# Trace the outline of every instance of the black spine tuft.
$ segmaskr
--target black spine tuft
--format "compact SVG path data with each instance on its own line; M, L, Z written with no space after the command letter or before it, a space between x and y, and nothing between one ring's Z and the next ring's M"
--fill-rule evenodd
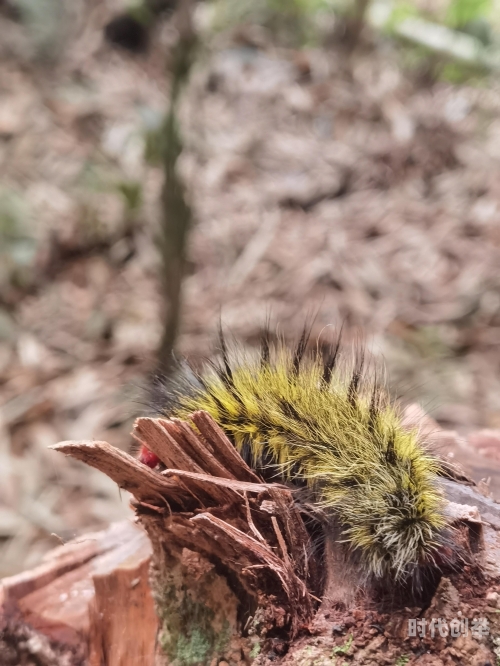
M394 465L397 461L394 443L394 435L395 434L391 433L388 439L386 448L385 455L386 460L389 465Z
M297 375L299 371L301 361L304 356L310 336L311 332L311 327L305 325L295 351L294 354L292 368L293 374Z
M343 328L343 323L336 342L336 343L331 345L330 353L326 359L324 364L323 377L323 382L329 387L331 380L333 371L335 367L339 356L339 352L342 338Z
M233 377L228 354L227 347L222 328L222 323L219 326L219 340L223 363L224 367L219 374L225 383L229 386L233 387L234 383L233 381Z
M380 408L380 390L377 384L377 379L375 375L374 385L371 397L369 410L368 423L368 429L372 434L375 430L375 428L379 414Z
M270 363L270 335L269 326L267 322L263 332L262 330L261 341L261 366L268 366Z
M362 375L364 364L364 350L361 351L356 362L354 372L348 388L348 398L350 403L354 406L356 405L356 401L357 399L359 386Z

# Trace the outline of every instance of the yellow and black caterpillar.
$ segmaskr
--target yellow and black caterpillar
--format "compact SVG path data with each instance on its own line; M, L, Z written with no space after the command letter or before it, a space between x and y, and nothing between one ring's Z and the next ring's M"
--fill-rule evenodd
M269 473L294 485L307 486L317 507L340 526L342 539L357 556L365 573L375 578L389 577L403 582L420 566L431 565L440 546L445 525L441 495L437 483L438 463L420 440L418 431L403 427L400 413L383 388L364 371L364 355L360 352L349 370L340 353L340 337L326 352L307 353L309 333L305 329L295 349L290 349L283 341L271 342L268 332L263 334L260 356L252 358L244 353L229 354L223 334L220 339L221 362L198 374L189 371L168 385L157 407L168 416L184 417L196 410L205 410L218 422L245 458L268 479Z

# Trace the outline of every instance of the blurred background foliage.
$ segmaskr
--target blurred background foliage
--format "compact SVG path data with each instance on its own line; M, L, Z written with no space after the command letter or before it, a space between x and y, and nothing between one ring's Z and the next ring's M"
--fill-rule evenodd
M129 450L132 420L147 409L147 379L155 369L182 269L175 349L197 363L210 354L220 313L231 334L249 345L256 345L267 311L287 337L294 340L308 312L317 312L313 334L327 336L331 327L347 321L347 341L362 338L387 363L390 388L407 401L419 400L443 427L458 430L465 439L476 428L500 429L500 0L217 0L193 3L194 63L173 106L172 87L179 78L177 6L174 0L0 0L0 476L0 576L31 566L56 543L128 514L127 498L98 474L52 454L46 445L65 439L101 438ZM188 234L173 237L183 219L191 220Z

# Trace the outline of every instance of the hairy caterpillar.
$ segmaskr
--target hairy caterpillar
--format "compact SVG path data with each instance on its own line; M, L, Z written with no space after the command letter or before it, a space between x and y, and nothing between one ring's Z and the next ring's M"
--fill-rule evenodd
M264 332L259 358L229 354L221 332L221 362L196 375L189 370L168 385L158 407L167 416L185 417L193 411L201 409L210 413L232 440L240 452L264 476L278 478L309 489L315 505L340 526L341 538L356 555L365 573L375 578L389 577L403 582L421 565L433 564L438 559L445 524L441 494L436 483L439 464L421 442L417 430L404 428L397 407L375 380L366 377L363 353L359 353L350 370L340 360L340 336L327 353L306 353L309 334L305 328L295 349L291 349L282 341L271 343L268 332ZM143 446L139 458L153 468L159 460Z

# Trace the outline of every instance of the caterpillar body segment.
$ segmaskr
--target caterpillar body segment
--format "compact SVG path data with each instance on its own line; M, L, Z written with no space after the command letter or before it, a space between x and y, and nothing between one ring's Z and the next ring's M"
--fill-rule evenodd
M318 352L308 356L306 350L309 334L305 329L296 349L290 349L282 342L270 343L269 336L263 335L261 355L257 358L229 353L225 341L221 343L222 361L197 377L168 388L169 404L162 412L168 415L185 418L195 410L205 410L219 423L238 449L265 477L307 487L321 513L340 526L341 539L356 556L367 576L404 581L422 565L429 565L440 546L445 525L441 495L437 483L438 464L419 439L418 431L404 428L398 410L381 387L364 376L364 355L360 354L350 370L340 363L340 339L335 343L325 358Z

